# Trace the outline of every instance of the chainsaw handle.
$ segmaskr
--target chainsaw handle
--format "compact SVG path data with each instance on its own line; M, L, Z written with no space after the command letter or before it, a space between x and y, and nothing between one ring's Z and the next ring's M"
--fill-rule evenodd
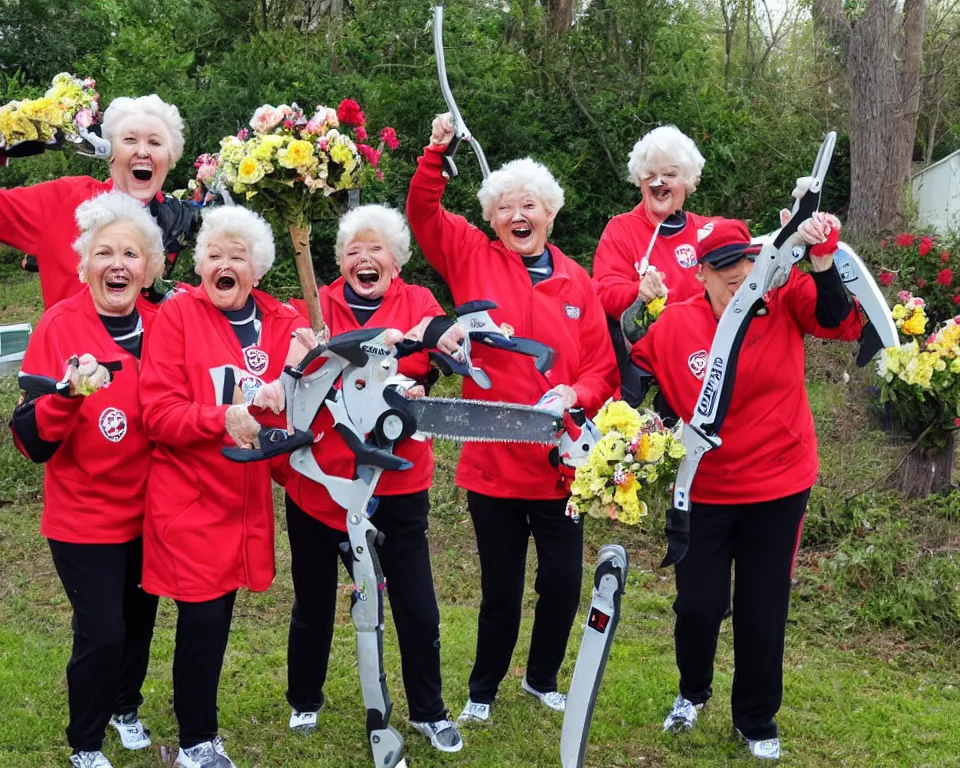
M457 151L462 140L459 135L454 134L442 156L443 168L442 172L445 178L452 179L458 177L458 170L454 159Z

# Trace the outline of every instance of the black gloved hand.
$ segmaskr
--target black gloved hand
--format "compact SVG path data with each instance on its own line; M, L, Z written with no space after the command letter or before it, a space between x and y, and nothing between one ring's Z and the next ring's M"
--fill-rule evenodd
M690 516L688 512L683 512L672 507L668 512L666 518L665 530L669 549L659 567L666 567L670 565L674 565L683 559L687 552L689 544Z

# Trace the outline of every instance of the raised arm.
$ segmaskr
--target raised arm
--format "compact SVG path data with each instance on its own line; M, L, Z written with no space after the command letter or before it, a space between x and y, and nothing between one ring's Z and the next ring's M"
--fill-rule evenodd
M455 279L459 265L475 251L486 248L490 240L484 233L461 217L446 211L441 204L447 181L442 174L442 156L453 135L453 128L448 115L441 115L435 120L430 143L418 161L418 166L411 181L406 206L406 214L411 229L426 259L448 284Z
M789 288L785 293L784 299L794 319L803 332L820 338L852 341L860 337L863 325L858 307L845 288L833 260L841 224L833 215L817 213L814 218L801 225L801 232L809 246L809 255L812 268L809 276L796 272L792 275Z
M593 261L593 276L599 298L605 312L608 316L618 322L622 314L638 297L639 279L629 238L621 222L613 218L606 226L598 244Z
M19 250L34 254L38 252L48 231L48 213L63 205L61 198L64 188L61 179L25 187L18 187L10 189L0 189L0 242Z

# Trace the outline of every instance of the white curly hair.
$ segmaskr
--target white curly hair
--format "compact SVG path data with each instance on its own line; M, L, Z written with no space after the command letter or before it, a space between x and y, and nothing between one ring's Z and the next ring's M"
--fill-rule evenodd
M98 232L108 225L124 223L134 226L140 237L147 261L146 281L144 285L149 285L163 273L165 258L161 230L148 212L138 200L120 191L110 191L86 201L76 208L75 217L81 234L72 245L79 256L78 273L81 282L87 283L86 272L94 240Z
M675 164L679 167L688 194L694 192L697 187L705 161L694 141L672 124L653 129L636 142L628 158L628 179L639 188L644 177L652 171L656 161Z
M378 204L366 204L348 211L339 221L336 244L336 264L341 264L348 246L360 236L370 233L379 237L391 253L398 268L401 269L409 261L411 253L410 249L411 235L404 217L396 210L387 206Z
M255 280L260 280L273 265L275 258L275 245L272 229L260 215L247 208L235 205L215 207L205 213L197 236L194 254L195 271L199 273L201 264L206 257L210 242L219 237L233 237L242 240L247 246L251 259Z
M550 214L556 214L563 207L565 198L563 189L548 169L542 164L528 157L511 161L492 173L483 182L477 195L480 200L484 221L491 222L500 199L506 193L517 190L524 190L536 197Z
M118 97L113 100L103 114L102 129L104 137L110 141L112 147L115 146L119 132L128 119L149 116L159 119L165 127L169 135L168 152L171 166L175 165L183 155L184 139L183 133L184 123L176 106L166 103L156 94L134 98Z

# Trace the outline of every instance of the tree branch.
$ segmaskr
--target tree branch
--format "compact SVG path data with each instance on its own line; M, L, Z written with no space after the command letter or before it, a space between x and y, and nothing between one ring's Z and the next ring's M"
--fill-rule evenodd
M813 14L814 18L824 30L829 40L842 48L842 55L846 57L852 36L852 26L844 14L840 0L813 0Z

